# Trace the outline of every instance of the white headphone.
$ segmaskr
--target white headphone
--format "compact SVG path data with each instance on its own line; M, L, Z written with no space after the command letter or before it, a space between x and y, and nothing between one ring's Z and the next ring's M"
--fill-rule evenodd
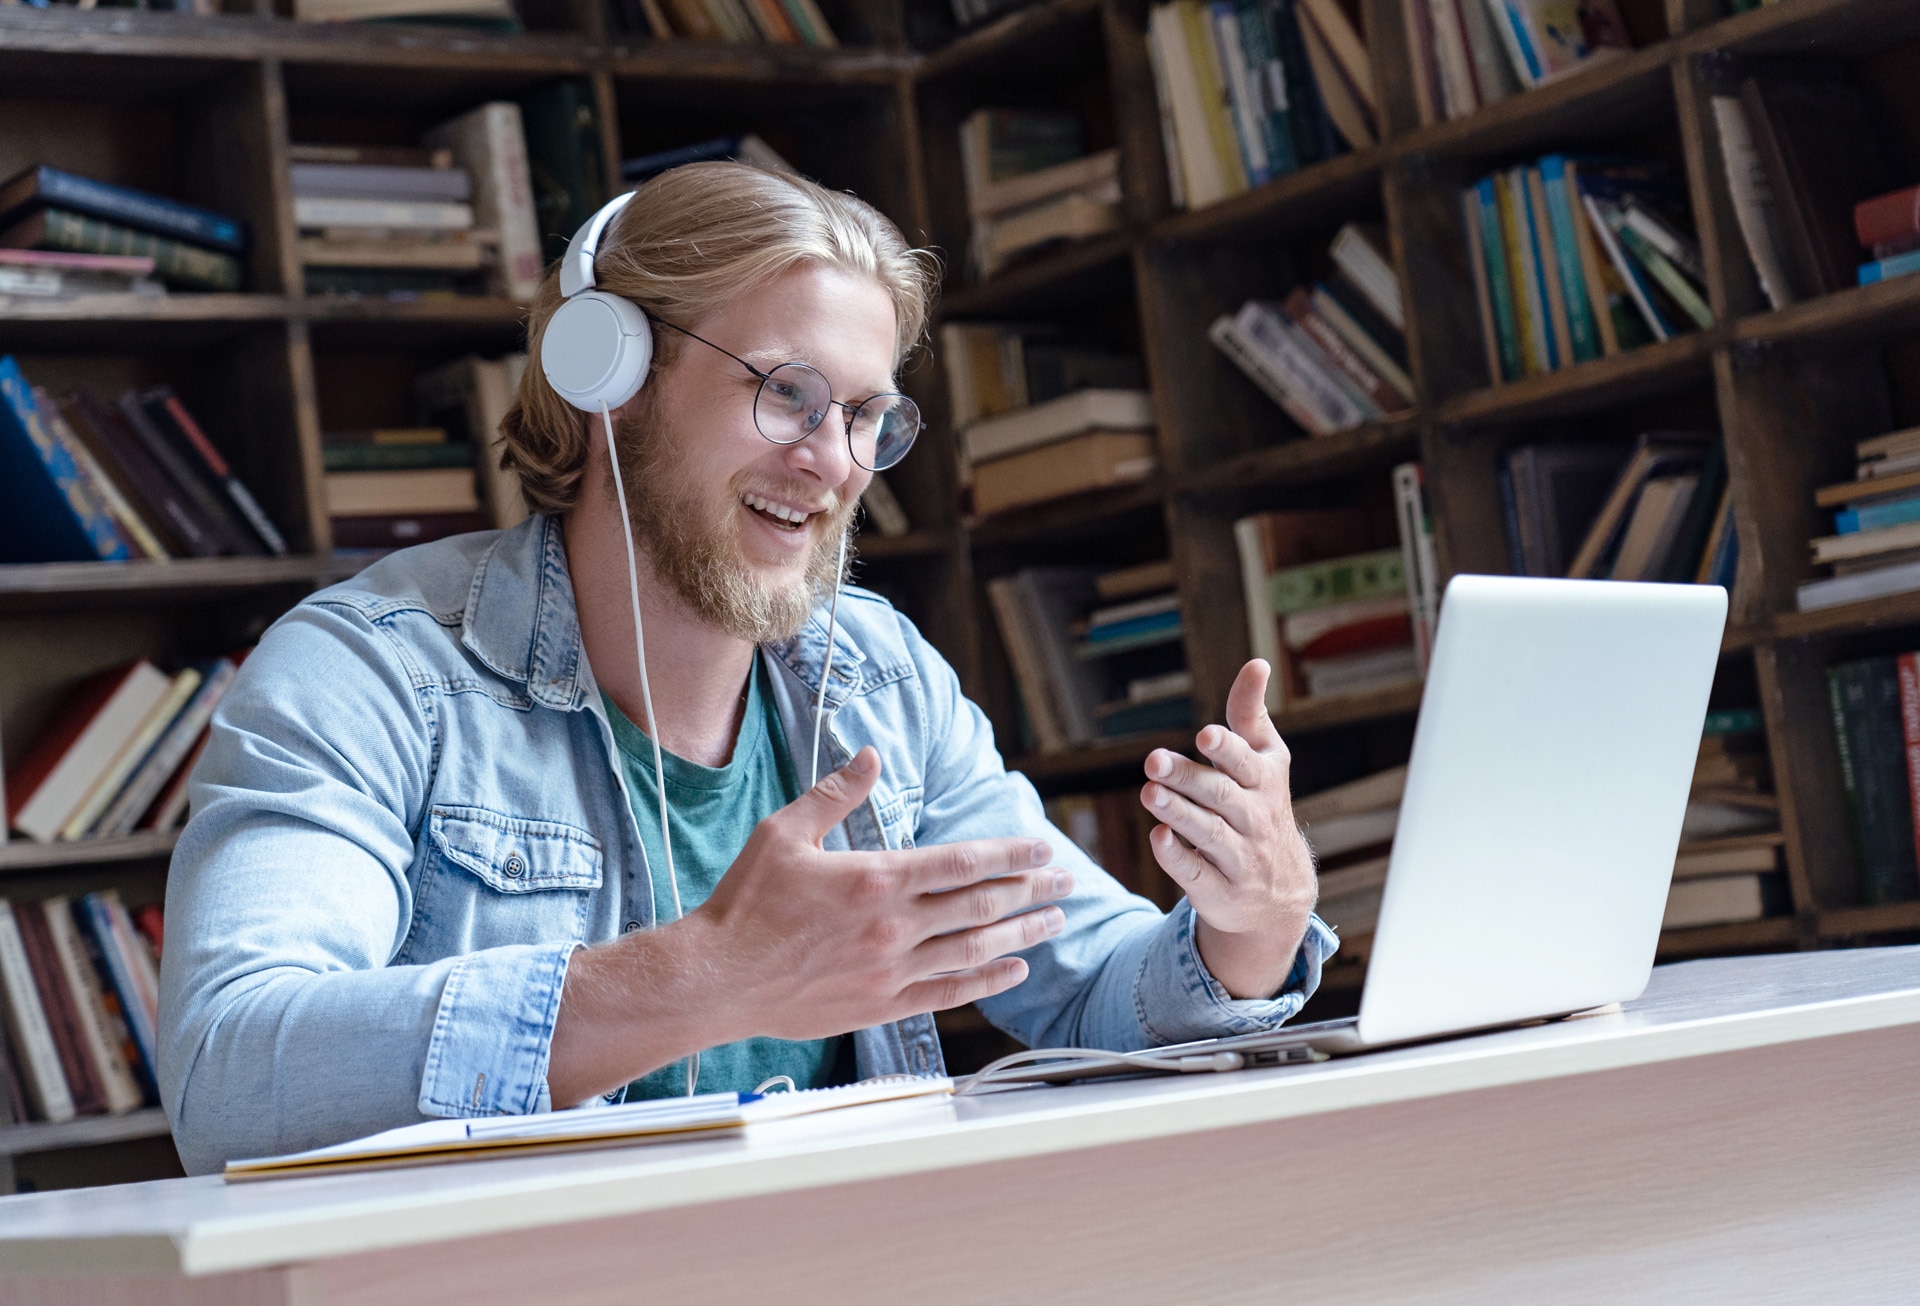
M559 287L565 299L549 320L542 339L540 358L542 369L555 391L572 405L591 413L618 407L633 397L645 382L653 355L653 334L645 312L627 298L595 289L594 261L602 234L634 196L626 191L603 206L575 233L560 264Z

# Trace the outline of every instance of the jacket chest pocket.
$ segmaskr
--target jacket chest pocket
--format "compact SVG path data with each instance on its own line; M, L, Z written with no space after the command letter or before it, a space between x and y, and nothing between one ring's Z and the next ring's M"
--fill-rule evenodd
M430 811L425 853L428 860L406 949L407 960L417 962L497 946L583 940L592 896L602 885L602 850L599 841L583 829L562 823L509 817L481 808L437 805Z
M916 787L901 790L876 806L876 817L887 846L897 849L914 847L914 833L917 828L922 802L922 791Z

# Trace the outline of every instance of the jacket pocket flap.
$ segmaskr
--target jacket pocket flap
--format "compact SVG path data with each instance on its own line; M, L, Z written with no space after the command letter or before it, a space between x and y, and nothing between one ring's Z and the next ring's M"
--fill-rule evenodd
M430 815L430 838L445 858L467 870L498 892L517 893L566 889L594 890L602 884L602 856L599 842L584 830L561 823L510 818L479 808L435 806Z

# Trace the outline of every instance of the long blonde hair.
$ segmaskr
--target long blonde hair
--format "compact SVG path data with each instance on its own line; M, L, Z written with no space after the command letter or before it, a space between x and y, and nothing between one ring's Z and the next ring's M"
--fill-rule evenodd
M737 163L712 162L679 166L642 185L602 241L595 262L597 288L632 299L650 314L674 323L691 324L802 263L815 263L871 277L891 296L896 318L895 368L920 339L938 274L931 253L911 247L891 221L860 199L799 178ZM554 392L537 362L545 326L561 302L556 266L544 279L530 311L528 338L530 358L517 398L502 422L501 466L518 474L527 503L537 513L564 514L574 502L590 448L586 415ZM672 363L683 343L675 332L659 331L655 335L655 369Z

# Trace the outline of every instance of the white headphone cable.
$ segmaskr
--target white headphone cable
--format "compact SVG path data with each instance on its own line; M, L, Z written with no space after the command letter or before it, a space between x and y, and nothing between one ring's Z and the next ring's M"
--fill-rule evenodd
M676 921L684 917L678 887L670 834L669 812L664 780L664 769L657 720L651 698L638 592L637 565L630 515L617 453L614 446L613 425L607 404L600 405L624 538L632 619L643 704L647 719L646 732L652 746L662 836ZM697 1050L688 1061L686 1096L695 1096L699 1070L699 1054Z
M814 714L811 771L808 789L817 786L824 710L824 703L832 665L835 632L837 628L837 606L845 566L847 546L847 534L844 529L840 539L835 583L830 603L826 650Z

